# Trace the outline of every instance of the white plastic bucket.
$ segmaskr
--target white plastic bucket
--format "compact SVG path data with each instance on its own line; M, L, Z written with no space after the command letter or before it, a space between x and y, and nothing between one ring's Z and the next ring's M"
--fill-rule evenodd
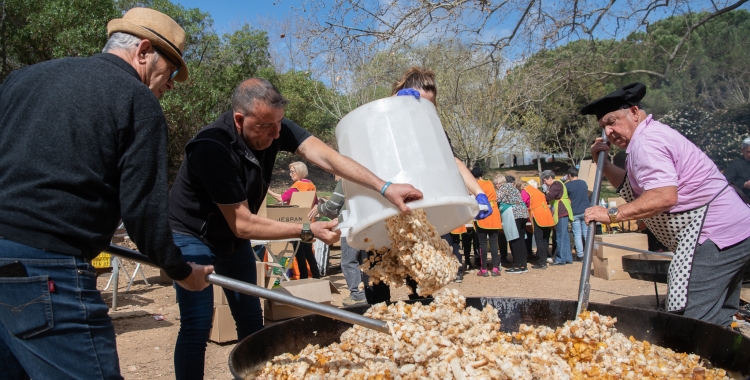
M387 97L364 105L346 115L338 124L335 133L340 153L358 162L385 181L410 184L422 191L424 199L407 204L412 209L425 209L428 220L436 227L438 233L442 235L472 220L479 211L478 203L470 196L460 174L435 108L430 101L409 96ZM399 213L398 209L376 191L345 180L343 184L346 197L346 208L340 228L349 245L358 249L378 248L390 245L384 223L385 219Z

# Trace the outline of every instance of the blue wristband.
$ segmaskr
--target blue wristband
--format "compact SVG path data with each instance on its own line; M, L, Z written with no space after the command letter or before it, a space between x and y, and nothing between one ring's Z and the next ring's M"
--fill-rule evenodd
M393 183L389 181L385 183L381 189L380 193L383 197L387 188Z

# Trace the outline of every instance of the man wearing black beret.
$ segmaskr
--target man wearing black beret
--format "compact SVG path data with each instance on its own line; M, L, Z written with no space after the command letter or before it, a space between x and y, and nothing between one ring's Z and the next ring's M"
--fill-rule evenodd
M729 327L739 307L742 270L750 261L750 209L733 189L712 161L696 146L675 130L655 120L641 109L640 101L646 95L646 86L640 83L631 83L585 106L580 113L596 115L599 125L605 130L608 140L628 152L624 170L607 161L602 169L606 177L628 203L608 210L600 206L589 207L584 213L586 222L595 221L606 223L642 219L659 240L674 253L668 277L667 311ZM590 149L595 162L601 152L608 153L609 145L599 137Z

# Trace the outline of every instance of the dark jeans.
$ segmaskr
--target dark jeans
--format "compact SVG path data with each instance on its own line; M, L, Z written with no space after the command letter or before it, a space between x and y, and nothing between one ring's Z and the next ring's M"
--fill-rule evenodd
M526 218L522 219L515 219L516 227L518 229L519 237L511 241L510 240L510 245L511 251L513 255L513 267L527 267L527 254L524 235L525 231Z
M524 230L523 228L525 239L525 244L527 255L529 257L534 255L532 247L533 233L526 230L526 221L524 224Z
M497 239L499 251L500 262L503 263L509 262L508 255L508 242L505 236L503 228L498 231Z
M108 308L96 287L96 276L94 268L79 257L41 250L0 238L0 266L19 261L25 266L28 277L0 277L0 379L117 379L121 379L114 328L108 313ZM54 282L54 291L50 290L49 280Z
M545 264L546 260L549 255L549 242L550 236L552 229L551 227L540 227L535 220L533 221L534 227L534 236L537 247L537 255L539 264Z
M213 285L199 292L194 292L183 289L175 284L180 313L180 326L174 352L175 378L180 379L202 379L204 373L205 351L212 323L213 311ZM181 248L184 260L203 265L213 265L217 274L256 285L256 261L249 241L236 251L229 254L216 254L196 237L173 233L175 244ZM235 321L239 341L251 334L263 328L263 316L259 298L224 289L230 309Z
M446 240L452 248L452 252L457 259L460 264L457 275L462 273L463 267L462 256L460 250L460 236L462 235L448 233L450 234L443 235L442 238Z
M489 242L489 249L492 259L491 268L499 268L500 264L500 259L498 256L498 233L502 234L502 230L488 229L484 229L480 227L476 228L479 237L480 255L482 262L482 269L488 269L487 262L488 240ZM504 234L503 236L503 241L505 241ZM507 256L507 247L506 249L506 258Z
M467 232L461 235L464 254L464 263L470 268L475 268L481 267L481 261L480 257L478 235L473 228L469 229L467 227ZM474 259L472 262L471 256L473 252Z
M294 241L292 244L295 249L298 243L300 245L295 255L299 269L300 275L300 279L314 278L319 279L321 276L312 246L312 243L303 243ZM308 273L307 269L307 265L309 265L311 273Z

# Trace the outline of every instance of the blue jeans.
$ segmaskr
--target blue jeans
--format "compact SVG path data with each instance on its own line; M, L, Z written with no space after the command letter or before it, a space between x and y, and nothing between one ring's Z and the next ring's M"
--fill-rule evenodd
M202 379L204 373L205 351L213 319L213 285L199 292L188 291L175 284L180 311L180 328L176 342L174 355L175 375L176 379ZM249 241L236 251L229 254L217 254L195 237L173 232L174 243L181 248L184 261L205 265L214 265L215 273L245 282L256 284L256 261ZM263 328L263 316L259 298L224 289L230 309L235 321L239 341Z
M583 257L584 251L584 240L587 237L588 227L584 219L584 214L579 214L574 216L572 223L572 228L574 243L576 249L576 253L579 258Z
M358 301L365 300L365 292L359 289L359 285L362 281L362 273L359 266L367 256L365 251L361 251L348 245L346 238L341 238L341 268L348 288L350 292L351 299Z
M555 225L556 230L557 248L556 255L554 261L557 263L571 263L573 262L570 244L570 239L568 231L569 218L566 216L564 217L560 217L556 226Z
M0 379L25 379L29 377L36 379L121 379L114 328L108 313L108 308L96 287L96 276L94 268L80 257L50 252L20 244L0 238L0 266L19 261L25 266L28 277L0 277Z

